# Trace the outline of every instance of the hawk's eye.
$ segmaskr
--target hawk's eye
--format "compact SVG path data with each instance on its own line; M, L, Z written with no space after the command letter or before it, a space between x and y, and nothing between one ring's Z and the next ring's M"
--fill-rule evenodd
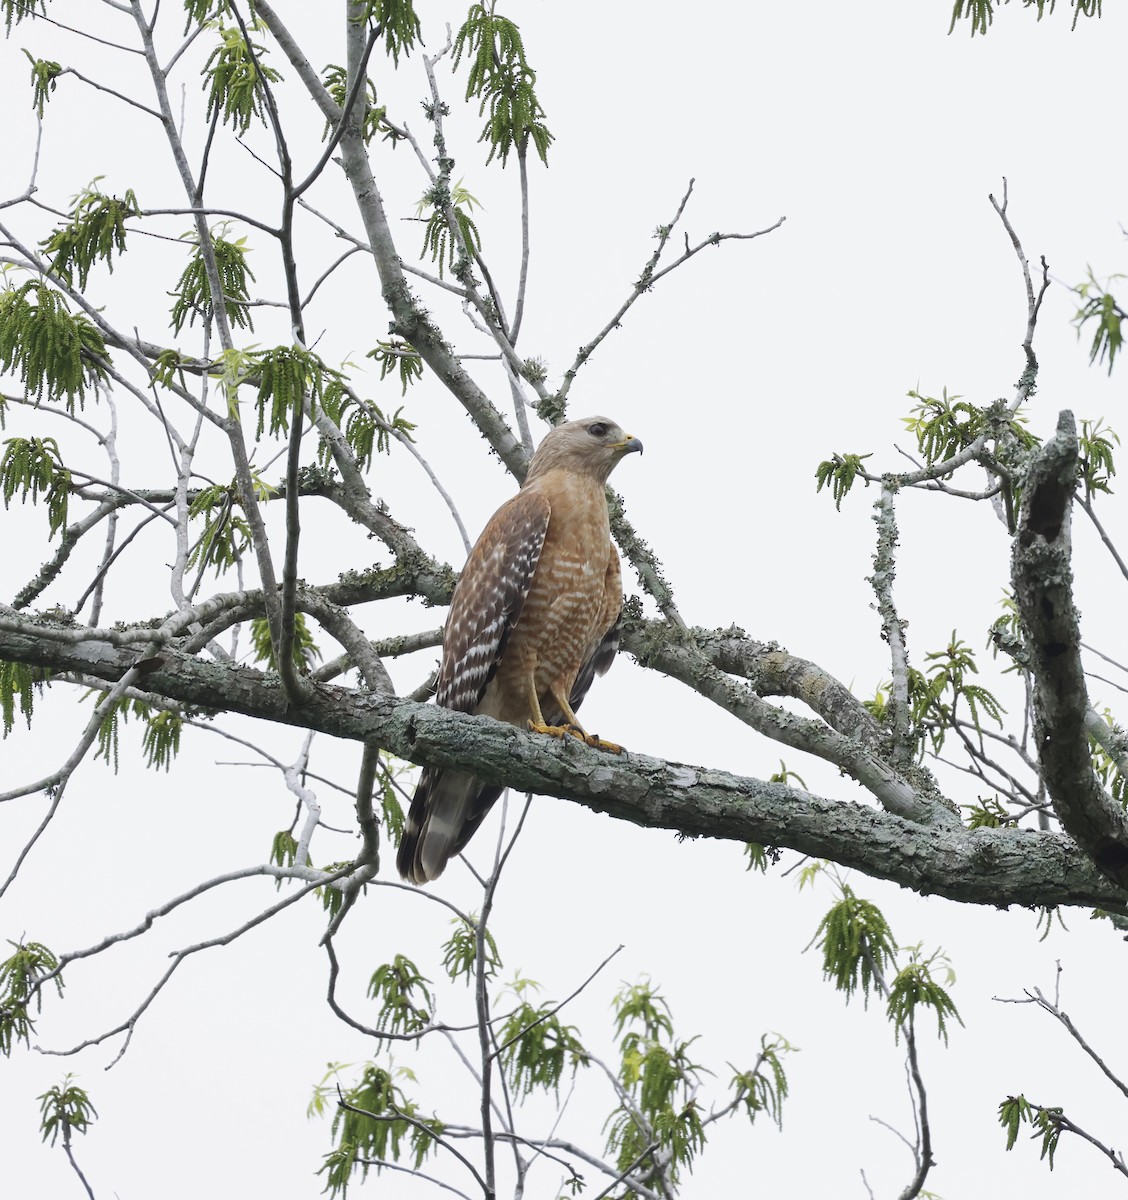
M600 422L596 422L588 426L588 431L593 437L600 438L604 437L608 431L608 426L604 423Z

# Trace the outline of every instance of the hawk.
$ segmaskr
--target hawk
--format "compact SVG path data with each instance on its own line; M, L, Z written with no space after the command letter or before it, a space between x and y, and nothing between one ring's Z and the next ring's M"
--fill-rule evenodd
M622 598L619 558L611 539L604 484L623 456L644 447L609 418L597 416L560 425L545 436L532 459L522 489L496 511L474 546L454 591L445 628L436 699L445 707L560 736L574 733L587 739L575 715L596 674L606 673L617 651ZM425 767L415 792L396 862L401 876L418 885L439 877L450 858L461 852L503 789L456 770Z

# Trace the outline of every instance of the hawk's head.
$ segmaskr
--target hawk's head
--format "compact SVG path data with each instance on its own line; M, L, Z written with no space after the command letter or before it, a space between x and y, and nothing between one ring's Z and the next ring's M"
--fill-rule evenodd
M607 417L595 416L563 424L550 431L542 441L533 458L525 482L552 469L561 469L593 477L605 483L613 467L628 453L644 450L641 441L625 433L620 426Z

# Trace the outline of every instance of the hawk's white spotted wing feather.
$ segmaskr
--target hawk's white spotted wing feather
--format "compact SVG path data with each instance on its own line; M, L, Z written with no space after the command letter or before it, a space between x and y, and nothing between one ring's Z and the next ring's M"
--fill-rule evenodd
M522 492L503 505L489 522L471 553L452 598L451 607L444 633L444 655L437 683L436 699L440 706L473 713L493 675L512 628L520 617L542 550L551 512L548 500L540 494Z

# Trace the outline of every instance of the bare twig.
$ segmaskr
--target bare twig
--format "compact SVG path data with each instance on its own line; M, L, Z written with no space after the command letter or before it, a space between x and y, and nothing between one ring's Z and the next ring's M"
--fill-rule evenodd
M341 878L351 870L351 865L325 876L324 881L312 882L274 904L228 933L214 938L208 939L174 952L171 956L173 960L168 969L134 1012L124 1021L115 1027L65 1050L55 1050L37 1047L41 1053L62 1056L73 1055L92 1045L96 1045L120 1033L127 1035L116 1057L106 1068L114 1066L127 1050L137 1022L163 989L175 971L186 958L202 950L228 945L247 932L275 916L318 888Z
M672 220L666 225L660 226L656 234L658 245L644 267L630 294L611 318L595 336L580 348L571 366L565 373L561 386L553 398L553 407L561 413L574 378L608 334L620 324L623 317L640 296L649 291L662 278L685 263L707 246L715 246L726 240L751 240L767 235L780 227L787 218L783 217L770 226L749 234L728 234L714 233L692 248L687 243L684 253L659 271L657 266L663 252L688 203L695 181L691 179Z

